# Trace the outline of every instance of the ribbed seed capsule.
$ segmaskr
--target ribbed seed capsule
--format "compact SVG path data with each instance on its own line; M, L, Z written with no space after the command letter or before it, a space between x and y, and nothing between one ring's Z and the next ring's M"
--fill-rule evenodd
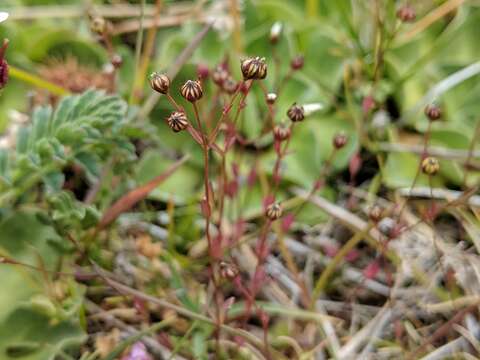
M170 114L170 115L167 119L167 123L170 128L175 132L179 132L187 128L188 124L188 120L185 113L183 112L175 111Z
M277 96L277 94L273 93L268 93L266 96L266 100L268 104L272 105L276 102Z
M281 217L283 212L283 210L280 204L278 203L271 203L267 208L265 213L266 217L272 221L273 221Z
M238 83L231 77L229 76L223 83L222 87L225 92L231 95L235 93L238 87Z
M289 117L291 121L295 122L299 122L303 120L305 116L304 110L303 106L302 106L295 103L288 109L287 114L288 118Z
M434 175L439 171L440 167L438 160L434 157L426 157L422 162L421 166L424 173L428 175Z
M194 102L202 98L203 94L203 90L201 85L199 81L189 80L187 80L183 86L181 88L180 92L183 97L190 102Z
M378 205L374 205L370 208L368 216L370 220L374 223L378 223L383 217L383 209Z
M293 70L299 70L303 68L304 64L304 58L302 55L298 55L294 58L293 58L290 65Z
M167 94L169 90L170 85L170 81L169 77L165 74L159 74L155 72L150 75L150 82L152 89L158 92L163 94Z
M398 9L396 14L397 18L403 22L413 22L416 18L416 14L414 8L407 4L408 5L404 5Z
M432 121L435 121L440 119L442 115L441 108L435 104L430 104L426 106L424 111L426 116Z
M264 58L257 57L254 57L243 60L241 64L241 69L243 76L245 80L252 79L264 79L267 75L267 66Z
M333 140L333 144L336 149L340 149L344 147L347 143L348 142L348 138L347 135L342 132L335 135Z
M215 67L212 73L212 79L215 84L219 86L223 86L224 81L226 81L229 77L230 76L228 72L223 65L217 65L219 66Z
M224 278L228 280L232 280L236 278L240 272L235 264L224 261L221 261L219 265L220 269L220 275Z
M274 132L274 136L277 141L283 141L289 138L291 134L291 129L286 124L282 123L280 124L275 126L273 132Z

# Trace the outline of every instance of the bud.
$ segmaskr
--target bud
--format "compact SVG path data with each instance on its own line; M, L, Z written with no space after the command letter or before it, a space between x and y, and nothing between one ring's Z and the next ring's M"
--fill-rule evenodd
M181 88L180 92L183 97L188 101L193 103L203 97L203 90L201 85L199 81L189 80L187 80L183 86Z
M113 66L113 67L117 69L121 67L123 63L123 59L122 59L121 55L117 54L115 54L111 57L110 61Z
M413 22L416 18L416 14L414 8L407 4L402 6L398 9L396 14L397 18L403 22Z
M291 68L294 70L299 70L303 68L304 64L304 58L302 55L298 55L292 59L291 64Z
M222 86L224 82L228 79L230 75L229 74L225 67L221 65L219 65L213 70L212 74L212 78L213 82L219 86Z
M265 58L256 57L252 57L242 61L241 64L241 69L243 76L245 80L252 79L264 79L267 74L267 66L265 62Z
M159 74L155 72L150 75L150 82L152 89L158 92L163 94L167 94L169 90L170 84L170 80L166 74Z
M303 106L302 106L295 103L288 109L287 114L288 118L289 117L292 122L299 122L303 120L305 116L304 110Z
M434 104L430 104L426 106L424 112L427 117L428 117L430 121L435 121L441 118L442 114L441 109L438 105Z
M197 67L197 76L200 80L204 80L208 78L210 72L208 66L205 64L198 64Z
M340 149L344 147L347 143L348 142L348 138L346 134L342 132L340 132L334 136L333 143L333 144L336 149Z
M170 128L175 132L179 132L187 128L188 124L188 120L185 113L183 112L175 111L170 114L170 115L167 119L167 123Z
M272 221L273 221L281 217L283 212L283 210L280 204L278 203L271 203L267 208L265 213L266 217Z
M370 220L374 223L378 223L383 217L383 210L380 206L376 205L375 205L370 208L369 213L368 215Z
M422 161L421 168L422 166L422 171L426 174L432 176L434 175L439 171L440 167L438 160L434 157L427 157Z
M270 42L271 44L275 44L278 42L280 35L282 31L282 24L279 22L275 22L271 28L270 33Z
M107 28L107 23L105 19L99 16L95 16L97 17L92 18L90 23L90 27L91 31L97 34L102 35L104 34Z
M221 261L219 265L220 269L220 274L224 279L231 280L235 279L238 275L239 271L236 265L225 261Z
M268 93L266 96L266 102L271 105L273 105L275 102L277 98L277 94L273 93Z
M9 67L7 62L5 58L5 53L9 43L8 39L3 39L3 44L0 48L0 89L3 89L6 85L8 81Z
M238 83L231 77L230 76L223 82L223 86L222 87L224 91L231 95L235 93L238 87Z
M274 136L277 141L283 141L289 138L291 134L291 130L285 123L281 123L281 124L275 126L273 132L274 132Z

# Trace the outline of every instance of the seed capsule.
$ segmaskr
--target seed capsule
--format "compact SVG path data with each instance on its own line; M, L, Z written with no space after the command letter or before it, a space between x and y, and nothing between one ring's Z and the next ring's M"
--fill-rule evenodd
M286 126L286 124L282 123L280 124L275 126L273 132L274 132L274 136L277 141L283 141L289 138L291 134L291 130L290 127Z
M275 102L277 98L277 94L273 93L268 93L266 96L266 100L268 104L273 105Z
M333 144L336 149L340 149L344 147L347 143L348 142L348 138L347 135L342 132L335 135L333 140Z
M107 23L104 18L97 16L92 19L90 25L90 29L95 33L101 35L105 33L107 27Z
M219 86L223 86L224 81L226 81L229 77L230 76L228 72L223 65L219 65L213 70L212 75L212 79L215 84Z
M426 106L424 111L426 116L432 121L435 121L441 118L442 115L441 108L435 104L430 104Z
M187 128L188 124L188 120L185 113L183 112L175 111L170 114L170 115L167 119L167 123L170 128L175 132L179 132Z
M111 58L110 61L114 68L118 69L119 68L122 66L123 62L122 56L118 54L114 54Z
M272 27L270 31L270 42L271 44L275 44L278 42L280 35L282 31L282 23L278 22L275 22Z
M238 83L231 77L230 76L223 82L223 86L222 87L224 91L231 95L235 93L238 87Z
M203 64L198 64L197 67L197 75L199 79L204 80L208 78L210 73L208 66L209 65Z
M281 217L283 212L283 210L280 204L278 203L271 203L267 208L265 213L266 217L272 221L273 221Z
M265 62L265 58L256 57L252 57L242 61L241 65L241 69L243 76L245 80L252 79L264 79L267 75L267 66Z
M240 272L235 264L224 261L221 261L219 265L220 267L220 275L224 278L228 280L232 280L236 278Z
M295 122L299 122L303 120L305 116L304 110L303 106L302 106L295 103L288 109L287 114L288 118L289 117L291 121Z
M163 94L167 94L169 90L170 84L170 80L166 74L159 74L155 72L150 75L150 82L152 89L158 92Z
M203 90L201 85L199 81L189 80L187 80L183 86L181 88L180 92L183 97L188 101L190 102L194 102L202 98L203 94Z
M380 206L376 205L375 205L371 207L368 215L370 220L374 223L378 223L383 217L383 210Z
M407 4L408 5L404 5L398 9L396 14L397 18L403 22L413 22L416 18L416 14L414 8Z
M434 157L427 157L422 161L421 168L422 166L422 171L426 174L432 176L434 175L439 171L440 167L438 160Z
M299 70L303 68L304 64L304 57L301 55L297 55L296 57L292 59L291 64L291 68L294 70Z

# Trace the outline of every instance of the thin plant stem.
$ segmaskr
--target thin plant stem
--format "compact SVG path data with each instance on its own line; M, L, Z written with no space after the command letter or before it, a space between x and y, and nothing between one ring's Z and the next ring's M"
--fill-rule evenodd
M25 82L38 88L44 89L57 96L63 96L71 94L69 90L50 82L39 77L35 75L11 65L9 65L9 75L13 78L15 78L21 81Z
M139 73L140 58L142 49L143 41L143 26L144 18L145 4L145 0L141 0L140 7L139 24L139 28L137 34L136 42L134 70L134 76L135 82L138 77ZM134 103L136 99L135 91L137 90L135 83L131 91L129 101L130 105Z

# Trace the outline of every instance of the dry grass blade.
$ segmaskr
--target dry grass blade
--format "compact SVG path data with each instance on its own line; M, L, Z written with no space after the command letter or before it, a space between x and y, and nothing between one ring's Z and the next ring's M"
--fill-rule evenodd
M102 229L112 223L119 215L133 207L137 203L147 197L150 192L167 179L183 164L188 160L189 156L187 155L173 164L169 169L149 182L131 191L119 199L110 207L106 210L97 228Z

